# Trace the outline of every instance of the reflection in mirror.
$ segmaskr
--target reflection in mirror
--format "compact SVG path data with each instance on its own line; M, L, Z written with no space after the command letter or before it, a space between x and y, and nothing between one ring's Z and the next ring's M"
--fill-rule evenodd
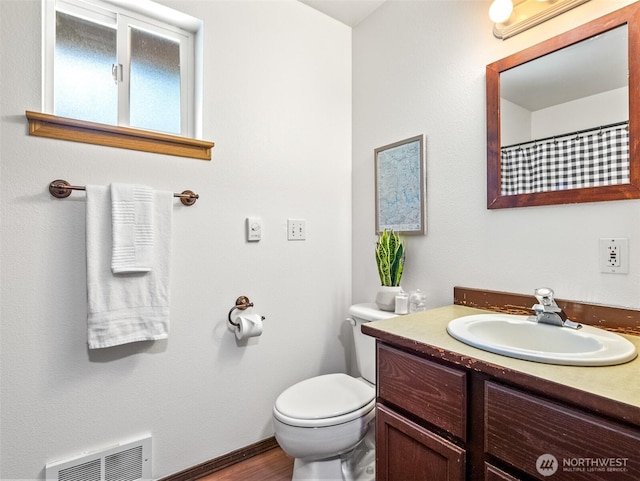
M488 208L496 208L634 198L640 198L639 160L636 155L638 140L637 125L639 92L633 80L638 73L637 38L636 32L638 4L617 11L602 18L487 66Z
M500 73L501 160L501 195L521 194L629 183L628 102L628 45L627 24L617 28Z
M530 141L544 137L552 137L567 132L572 132L628 119L628 41L627 24L506 71L500 73L501 117L501 137L503 146Z

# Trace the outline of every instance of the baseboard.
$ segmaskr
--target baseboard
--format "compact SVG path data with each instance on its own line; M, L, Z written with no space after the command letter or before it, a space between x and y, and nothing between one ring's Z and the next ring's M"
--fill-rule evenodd
M213 459L158 480L159 481L194 481L257 455L279 446L274 436L247 446Z

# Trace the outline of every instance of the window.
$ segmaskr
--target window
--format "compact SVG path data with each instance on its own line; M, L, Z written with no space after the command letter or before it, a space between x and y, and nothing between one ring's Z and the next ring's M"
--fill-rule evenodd
M195 58L201 58L201 52L196 52L202 27L201 21L147 0L46 0L45 17L44 111L57 116L109 125L134 128L194 138L201 134L200 109L195 107L200 102L202 83L195 73L202 71Z

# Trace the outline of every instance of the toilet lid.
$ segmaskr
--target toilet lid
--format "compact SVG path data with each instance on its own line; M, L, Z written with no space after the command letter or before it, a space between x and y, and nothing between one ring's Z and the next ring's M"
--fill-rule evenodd
M306 420L316 420L341 417L350 413L361 414L356 412L372 404L375 398L375 389L363 381L341 373L337 373L314 377L300 382L286 389L277 399L274 407L276 412L289 419Z

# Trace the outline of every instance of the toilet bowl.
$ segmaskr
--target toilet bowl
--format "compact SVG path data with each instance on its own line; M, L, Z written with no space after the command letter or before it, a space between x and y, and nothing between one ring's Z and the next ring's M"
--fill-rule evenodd
M292 481L310 480L355 481L375 481L375 450L374 435L375 401L375 340L362 334L360 329L363 322L393 317L394 314L378 310L375 304L358 304L349 308L354 334L356 359L362 377L358 378L341 373L327 374L304 380L288 388L279 395L273 408L273 424L276 438L280 446L286 453L295 458Z

